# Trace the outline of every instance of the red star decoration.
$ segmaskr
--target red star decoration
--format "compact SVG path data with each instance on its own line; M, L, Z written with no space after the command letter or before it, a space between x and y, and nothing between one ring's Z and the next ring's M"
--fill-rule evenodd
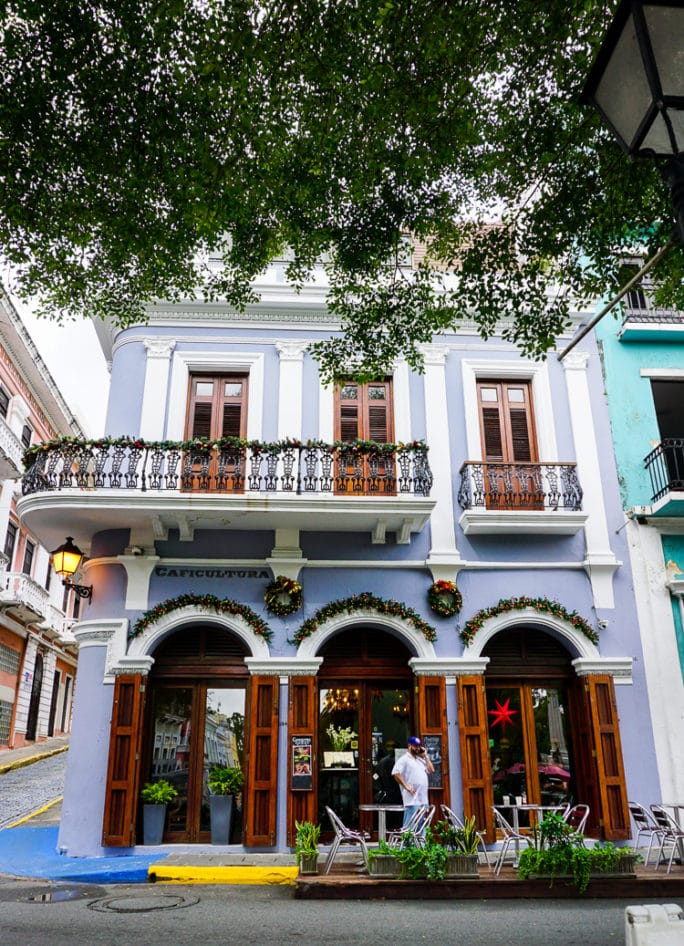
M513 725L513 716L519 712L510 707L510 697L502 704L495 699L496 709L487 711L493 718L490 725L494 726L500 724L503 730L507 724Z

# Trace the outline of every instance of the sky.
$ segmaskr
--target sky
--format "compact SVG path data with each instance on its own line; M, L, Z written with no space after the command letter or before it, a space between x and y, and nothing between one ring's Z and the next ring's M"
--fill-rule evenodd
M109 375L103 354L93 326L89 319L58 324L50 320L37 318L31 307L24 304L14 296L10 296L14 304L64 398L88 437L97 437L105 433L105 420L107 399L109 390Z

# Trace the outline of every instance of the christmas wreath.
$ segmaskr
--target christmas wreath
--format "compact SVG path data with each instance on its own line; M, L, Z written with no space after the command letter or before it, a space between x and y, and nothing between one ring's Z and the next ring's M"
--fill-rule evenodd
M302 587L298 581L282 576L278 576L268 585L264 596L264 600L268 611L278 616L287 616L296 612L302 605L303 600Z
M450 617L459 612L462 606L462 596L457 587L455 582L444 580L438 580L431 585L428 591L428 603L433 611L443 617Z

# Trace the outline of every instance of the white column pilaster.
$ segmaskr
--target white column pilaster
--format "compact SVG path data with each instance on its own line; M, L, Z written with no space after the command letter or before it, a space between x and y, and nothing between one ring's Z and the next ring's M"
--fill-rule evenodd
M434 479L431 496L437 502L430 521L432 545L427 563L435 580L443 579L454 580L461 566L461 559L456 544L456 538L452 487L454 475L451 462L450 439L447 405L446 368L447 346L425 345L420 347L424 355L425 373L425 393L426 437L429 448L428 458Z
M307 343L287 341L276 342L276 347L279 354L280 362L279 392L278 399L278 439L292 438L301 439L302 423L303 381L303 357L307 347Z
M150 337L143 340L147 355L145 379L140 424L140 437L150 440L161 440L164 436L164 419L167 400L167 393L171 356L176 344L173 339Z
M593 418L587 375L589 353L582 351L573 351L563 361L578 475L583 494L583 508L588 517L584 527L586 547L585 569L590 578L595 606L597 608L614 608L613 575L621 563L616 558L610 544L596 434Z

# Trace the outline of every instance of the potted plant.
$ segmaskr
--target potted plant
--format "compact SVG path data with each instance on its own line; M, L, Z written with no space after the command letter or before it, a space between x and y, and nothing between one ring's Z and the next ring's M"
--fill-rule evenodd
M158 845L162 843L163 834L166 816L167 804L178 796L178 790L165 779L160 779L154 782L145 783L140 793L143 804L143 844L148 845Z
M534 845L522 851L519 856L518 873L521 879L536 877L548 878L551 886L556 879L563 879L577 887L579 893L585 892L592 876L620 875L624 877L635 876L634 867L642 857L630 848L617 848L609 842L599 843L593 847L586 847L584 835L571 829L558 814L549 813L542 821L539 827L534 833Z
M306 821L302 823L295 821L296 830L295 847L295 858L301 874L318 874L318 857L319 853L318 844L321 830L320 825Z
M211 844L229 844L233 815L234 797L240 793L244 784L244 775L240 767L214 765L209 772L207 784L210 793L209 800L210 810Z
M445 821L438 822L434 828L434 835L439 842L447 851L446 877L471 878L480 877L477 870L479 838L475 815L465 819L463 826L457 828Z

